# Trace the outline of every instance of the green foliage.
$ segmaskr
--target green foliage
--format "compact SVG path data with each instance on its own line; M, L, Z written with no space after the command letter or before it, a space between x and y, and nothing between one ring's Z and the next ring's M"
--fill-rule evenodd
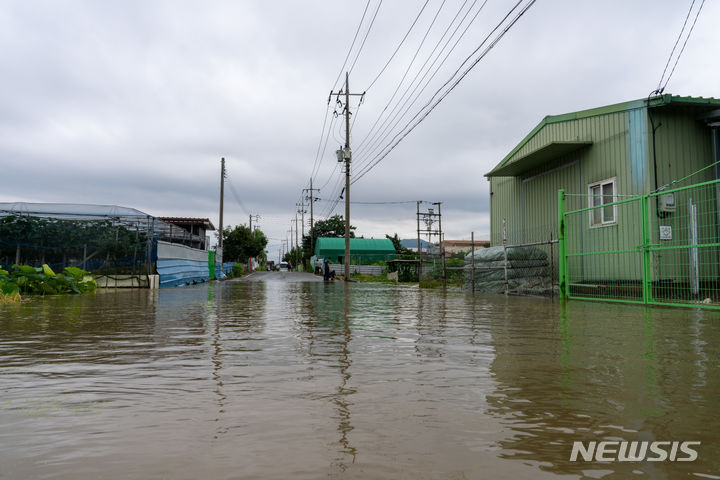
M232 261L240 263L247 263L250 258L254 258L262 255L268 242L262 230L256 229L251 232L249 227L244 225L240 225L233 228L229 226L223 230L223 262Z
M392 237L386 234L386 238L392 241L392 242L397 254L404 255L410 255L414 253L413 251L402 246L399 238L396 232Z
M142 259L145 251L147 237L144 233L135 231L108 221L90 221L49 219L20 215L12 215L0 218L0 257L15 258L16 246L20 247L22 256L26 263L40 263L41 258L48 263L59 263L68 258L81 258L86 248L88 255L93 254L94 259L104 259L112 261L137 255Z
M0 290L5 296L20 293L39 294L78 293L93 292L96 288L96 283L86 271L77 268L69 267L65 269L63 274L56 274L45 264L41 269L28 266L13 265L10 271L0 269Z
M244 266L240 264L236 263L233 267L229 275L232 278L239 277L243 275L244 273Z
M299 263L303 263L303 253L301 248L297 247L293 247L289 252L286 252L281 261L287 262L294 266Z
M419 287L422 288L439 288L443 286L443 285L442 281L434 279L435 278L423 278L419 283Z

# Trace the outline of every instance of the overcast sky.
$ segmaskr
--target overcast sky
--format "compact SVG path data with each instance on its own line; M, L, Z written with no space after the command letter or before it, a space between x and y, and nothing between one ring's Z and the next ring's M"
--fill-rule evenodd
M342 81L336 82L368 1L153 1L5 0L0 8L0 201L96 203L132 207L154 215L209 217L217 226L220 158L226 157L229 180L225 202L225 224L248 223L248 213L261 215L260 226L271 239L269 250L273 259L313 171L330 90L342 88ZM386 157L352 186L353 202L442 200L446 238L489 238L488 183L484 177L545 115L564 113L646 97L657 85L692 1L672 0L538 0L432 113ZM367 93L358 111L358 97L352 98L354 169L369 163L375 145L382 147L392 138L373 140L371 128L398 88L378 127L397 102L411 96L409 114L386 122L401 128L479 45L515 2L489 0L471 24L483 1L430 0L386 70L370 85L399 45L425 1L384 0L350 75L350 91ZM665 93L720 97L719 3L707 0ZM415 203L382 205L353 205L351 219L360 235L381 237L386 233L415 237ZM320 191L315 216L321 219L338 196L341 176L334 153L344 136L344 123L337 119L313 180ZM429 79L467 25L471 25L415 103L410 93L436 56L443 52L425 80ZM380 0L371 0L345 70L350 69ZM469 14L444 51L443 45L468 10ZM345 212L341 202L334 213Z

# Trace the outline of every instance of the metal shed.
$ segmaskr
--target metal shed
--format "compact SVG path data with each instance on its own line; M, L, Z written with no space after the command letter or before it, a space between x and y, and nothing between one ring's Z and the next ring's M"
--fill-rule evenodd
M711 244L720 243L720 186L679 192L672 196L661 193L677 187L712 182L720 178L718 136L720 125L720 99L662 95L653 97L571 113L546 117L489 173L491 214L491 245L503 245L503 224L508 245L541 242L558 236L558 190L564 190L564 209L578 212L568 236L568 247L576 256L570 258L570 276L587 285L605 281L624 282L629 285L644 279L659 288L664 283L687 282L692 265L683 246L692 245L691 231L694 227ZM703 255L715 259L719 252L701 251L697 276L707 282L717 282L720 266L718 261L702 261ZM651 247L659 249L646 264L637 260L635 253ZM690 224L688 211L698 207L697 220L695 227ZM641 211L642 202L628 200L650 195L646 211ZM612 256L600 254L609 251L625 253ZM640 232L644 224L648 233Z
M368 261L393 260L396 252L392 242L388 239L376 239L350 238L350 252L353 263ZM316 238L315 249L315 256L319 258L329 258L331 262L343 263L345 250L345 238L324 237Z

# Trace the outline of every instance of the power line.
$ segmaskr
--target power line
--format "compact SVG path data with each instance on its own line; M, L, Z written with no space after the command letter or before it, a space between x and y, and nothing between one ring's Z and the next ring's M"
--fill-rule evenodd
M419 200L410 200L408 201L385 201L369 202L365 202L351 201L350 204L365 205L380 205L403 204L416 204ZM331 202L336 201L331 199L318 198L317 201L327 202ZM419 201L422 202L424 201Z
M237 192L229 176L226 176L227 183L230 188L231 192L233 195L238 204L246 215L250 215L249 210L248 210L240 199L240 197Z
M380 115L370 129L365 139L358 144L357 149L360 149L383 115L394 99L406 78L432 28L436 21L441 10L446 2L446 0L443 0L441 4L427 29L421 41L405 71L401 79L390 98L383 109Z
M381 161L415 128L447 97L467 75L497 44L516 23L534 4L538 0L530 0L515 16L477 57L471 63L453 83L453 79L463 67L482 47L490 38L507 20L524 0L519 0L483 41L465 60L453 74L433 95L430 99L408 122L390 141L371 162L362 173L356 174L353 183L359 180ZM452 82L451 86L438 97L441 91ZM410 124L416 119L418 119L411 127Z
M367 92L377 81L387 68L401 47L416 24L426 7L430 0L426 0L422 7L420 11L415 18L410 27L388 60L370 84L366 89Z
M656 92L661 93L665 90L674 72L680 58L691 35L695 25L704 5L705 0L702 1L689 31L685 39L682 47L676 58L672 69L666 80L664 86L662 83L664 77L680 39L682 36L693 8L696 0L693 0L684 21L683 26L670 54L657 88Z
M333 84L333 86L331 90L335 90L337 83L341 76L344 70L353 48L356 41L362 25L369 6L370 4L370 0L368 0L364 9L361 19L359 23L352 42L344 61L339 73L336 79Z
M373 16L370 24L367 30L350 68L348 73L352 73L354 67L357 61L364 46L368 36L373 26L378 13L380 8L382 4L382 0L380 0Z
M442 42L464 8L467 0L460 8L431 52L411 82L386 119L381 125L382 130L375 133L366 148L369 152L367 156L369 157L376 151L380 144L400 122L417 101L435 77L471 26L475 21L487 2L487 0L483 3L464 29L438 66L417 95L413 98L418 89L447 48L455 35L461 27L477 2L474 0L456 27L438 53L415 87L409 91ZM395 121L400 113L397 108L405 109L399 119ZM364 151L358 147L358 157L362 157ZM363 162L359 160L357 168L361 168ZM412 101L409 106L405 107L412 98ZM361 144L366 141L367 137ZM388 122L396 122L390 124Z

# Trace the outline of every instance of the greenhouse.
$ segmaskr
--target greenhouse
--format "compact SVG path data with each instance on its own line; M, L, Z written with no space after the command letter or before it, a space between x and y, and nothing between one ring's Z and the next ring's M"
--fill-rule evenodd
M353 263L360 263L393 260L396 252L391 240L387 239L376 239L350 238L350 253ZM316 240L314 253L317 258L328 258L331 263L343 263L345 252L345 238L339 238L321 237Z

